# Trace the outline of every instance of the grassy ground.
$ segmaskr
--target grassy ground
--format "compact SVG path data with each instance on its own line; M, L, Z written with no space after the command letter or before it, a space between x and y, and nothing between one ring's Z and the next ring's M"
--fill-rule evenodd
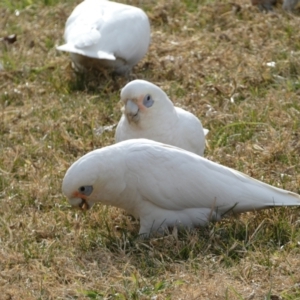
M120 210L99 205L85 214L71 209L61 192L61 183L65 172L72 162L90 150L114 143L114 131L105 131L101 136L94 130L109 125L116 124L120 117L119 91L129 79L95 76L76 76L70 68L68 55L55 51L55 45L61 44L66 18L79 1L37 0L0 0L0 30L2 37L12 34L18 35L16 43L0 42L0 62L4 69L0 73L0 299L273 299L300 299L300 211L296 208L280 208L245 214L187 233L142 242L137 240L138 221L132 220ZM250 5L250 0L222 1L181 1L177 0L141 1L133 0L130 4L139 5L150 15L152 30L152 43L147 56L133 69L132 78L148 79L162 87L176 104L196 114L210 131L205 155L210 159L239 170L270 184L300 193L300 21L299 14L287 15L278 6L273 13L263 14Z

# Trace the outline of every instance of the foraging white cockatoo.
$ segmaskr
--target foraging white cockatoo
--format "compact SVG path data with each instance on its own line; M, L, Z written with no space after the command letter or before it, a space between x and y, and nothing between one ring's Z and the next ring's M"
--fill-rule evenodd
M98 202L122 208L135 217L140 219L140 229L139 233L148 236L152 233L165 231L168 227L175 226L190 228L206 225L210 220L218 220L231 211L236 213L278 206L300 206L300 196L292 192L271 186L232 169L221 165L179 148L145 139L132 139L93 151L85 155L75 162L68 170L63 180L62 190L72 206L88 209Z
M136 64L143 58L148 49L150 41L150 26L148 17L141 9L128 5L105 0L85 0L77 6L69 17L66 23L64 37L66 44L57 47L58 50L70 52L72 61L78 70L99 69L108 69L120 74L127 74L132 68Z
M203 157L205 146L205 136L209 130L203 128L200 120L191 113L179 107L175 107L164 91L157 86L145 80L135 80L128 83L121 91L121 100L124 104L123 110L123 114L117 126L115 137L115 141L118 142L130 139L141 138L149 139L168 144L190 151Z

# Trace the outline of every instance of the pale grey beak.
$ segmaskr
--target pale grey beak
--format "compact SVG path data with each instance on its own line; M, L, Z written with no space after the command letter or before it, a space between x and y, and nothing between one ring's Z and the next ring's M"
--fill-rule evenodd
M137 104L135 103L131 100L131 99L127 100L127 101L125 105L125 113L130 123L130 121L132 121L137 122L139 119L139 108Z
M77 207L81 209L82 210L87 210L91 207L85 199L77 198L71 198L70 200L69 198L69 202L73 207Z

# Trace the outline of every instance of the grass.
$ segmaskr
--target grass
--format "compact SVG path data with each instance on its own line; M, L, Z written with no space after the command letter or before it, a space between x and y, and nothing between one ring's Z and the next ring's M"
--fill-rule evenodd
M92 74L76 76L70 67L69 56L55 50L55 45L61 44L66 18L79 1L60 2L55 0L19 1L0 1L0 23L2 37L17 33L17 42L10 44L0 41L0 62L4 68L0 73L0 285L1 299L286 299L300 299L299 255L300 251L300 214L298 208L279 208L235 216L196 230L145 241L137 240L139 223L118 209L99 205L86 214L71 209L61 192L61 183L65 172L72 162L90 150L114 143L114 130L97 134L97 129L116 124L120 117L119 91L130 79L108 77ZM226 1L161 1L131 1L133 5L140 5L150 16L152 31L152 43L147 56L133 69L132 78L147 79L163 88L175 104L193 112L210 131L207 140L206 157L276 186L300 193L300 141L300 93L300 20L298 11L295 15L286 14L279 6L273 13L262 14L246 0L238 0L233 4ZM275 66L267 66L268 62L275 62Z

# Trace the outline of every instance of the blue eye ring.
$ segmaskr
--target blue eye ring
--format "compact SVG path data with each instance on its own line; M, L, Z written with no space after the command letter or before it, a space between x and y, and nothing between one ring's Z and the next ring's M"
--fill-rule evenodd
M154 104L154 100L152 99L151 95L147 94L147 96L146 94L143 100L143 105L147 107L148 108L149 108Z
M79 187L78 191L82 194L88 196L92 193L93 189L93 186L83 186Z

